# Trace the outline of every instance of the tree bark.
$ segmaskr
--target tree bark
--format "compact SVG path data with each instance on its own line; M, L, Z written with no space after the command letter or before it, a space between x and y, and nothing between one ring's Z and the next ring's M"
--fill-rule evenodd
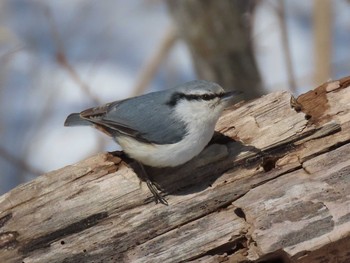
M170 11L173 16L179 31L180 36L184 39L190 50L195 68L199 78L214 81L218 83L228 90L235 90L242 91L245 98L248 99L255 98L265 94L255 59L251 34L250 22L252 10L255 2L251 1L229 0L231 1L199 0L183 0L171 1L167 1Z
M169 205L155 205L151 194L145 185L140 183L131 166L133 162L119 153L103 153L76 164L45 174L30 182L20 186L0 197L0 262L125 262L241 262L350 262L350 131L350 77L336 81L327 83L295 99L285 92L273 93L253 101L233 106L224 112L215 129L225 136L216 136L211 143L199 156L182 166L170 169L148 169L149 173L165 192Z

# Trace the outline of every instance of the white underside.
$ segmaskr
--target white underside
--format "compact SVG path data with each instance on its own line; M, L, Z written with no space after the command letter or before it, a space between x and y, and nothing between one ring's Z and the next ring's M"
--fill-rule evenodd
M139 142L132 138L124 136L116 139L125 152L132 158L144 164L155 167L168 167L177 166L190 160L201 152L211 139L214 131L214 127L210 127L210 129L201 129L201 133L191 133L185 137L182 141L174 144L166 144L162 145L150 144Z
M187 123L188 133L180 142L172 144L156 145L158 144L149 144L137 141L131 137L125 136L118 136L116 139L125 152L132 158L146 165L157 167L171 167L180 165L190 160L201 152L211 139L214 132L215 125L225 105L224 103L214 105L216 106L203 108L203 104L194 102L185 104L180 107L177 107L174 113L185 122ZM172 131L163 131L167 133Z

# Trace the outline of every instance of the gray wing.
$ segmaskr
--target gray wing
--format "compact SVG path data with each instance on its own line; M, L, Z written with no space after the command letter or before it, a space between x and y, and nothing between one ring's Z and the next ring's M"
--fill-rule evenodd
M172 114L171 115L173 108L166 104L170 98L169 97L168 92L159 92L155 93L150 93L142 96L115 102L107 104L103 106L86 110L81 113L81 117L92 122L96 125L107 130L113 136L120 134L128 135L142 141L158 144L172 144L181 140L187 134L187 127L185 123Z

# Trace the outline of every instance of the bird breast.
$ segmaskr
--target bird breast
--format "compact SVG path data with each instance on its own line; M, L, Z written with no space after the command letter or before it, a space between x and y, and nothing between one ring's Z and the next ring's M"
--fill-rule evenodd
M154 167L172 167L180 165L187 162L200 153L212 138L214 131L215 125L224 107L219 106L211 110L203 109L201 103L189 104L185 104L179 107L176 107L174 113L180 119L186 123L187 128L187 132L181 141L171 144L152 144L138 141L131 137L125 136L118 136L116 139L125 152L132 158L146 165ZM167 133L172 131L163 131ZM197 109L192 108L198 106Z
M151 144L138 141L131 137L125 136L118 136L116 139L124 151L132 158L146 165L154 167L172 167L180 165L190 160L201 152L208 143L212 137L214 132L215 123L210 127L193 127L189 127L189 131L185 137L179 142L172 144Z

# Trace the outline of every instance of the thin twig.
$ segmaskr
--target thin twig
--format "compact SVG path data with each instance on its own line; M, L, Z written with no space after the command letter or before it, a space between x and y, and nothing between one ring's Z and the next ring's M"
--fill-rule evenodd
M73 80L90 99L97 105L102 104L102 101L96 96L92 93L90 87L82 80L77 72L73 66L69 63L67 58L64 52L60 51L57 51L56 56L56 58L58 62L68 73Z
M317 85L326 81L331 77L331 73L332 69L331 67L332 31L332 1L328 0L318 0L314 2L313 20L314 32L314 49L315 73L314 80L316 85Z
M11 50L0 56L0 64L2 65L8 62L14 55L20 51L24 50L24 45L20 45L16 47Z
M24 46L20 45L22 46L18 46L9 51L5 53L0 56L0 65L1 69L5 69L8 65L8 62L20 51L24 49ZM0 78L2 82L6 79L6 78L8 74L7 70L0 70ZM0 98L4 96L1 96L1 92L5 89L5 85L2 83L2 85L0 85Z
M154 77L161 64L173 46L176 41L178 37L175 29L172 27L167 30L166 34L158 47L155 52L143 66L140 73L134 89L133 90L133 96L139 95L144 93L146 89Z
M287 71L288 85L290 91L295 94L297 91L295 76L295 75L292 62L292 58L290 49L288 31L286 22L285 5L285 0L277 1L278 5L276 9L281 31L281 38L286 67Z
M45 13L50 25L52 35L55 41L56 45L56 50L57 50L55 55L58 63L60 65L64 68L72 79L91 100L96 104L100 104L102 103L100 99L91 92L91 88L83 81L75 69L69 62L66 55L65 54L63 42L62 42L59 34L54 20L49 8L48 7L43 5Z
M19 158L18 158L7 151L4 147L0 146L0 157L1 157L7 161L12 164L16 167L19 168L24 171L33 175L35 175L37 176L43 173L44 172L37 170L39 169L34 168L27 163L23 160Z
M92 101L95 105L99 105L103 104L99 97L93 94L89 85L81 79L75 68L70 64L68 59L65 53L65 49L62 41L57 29L56 24L51 13L49 8L46 6L44 6L44 10L51 27L51 32L56 44L56 59L59 65L61 65L63 69L65 69L71 78L77 85ZM98 149L104 148L106 143L101 137L97 137L97 142L99 146Z

